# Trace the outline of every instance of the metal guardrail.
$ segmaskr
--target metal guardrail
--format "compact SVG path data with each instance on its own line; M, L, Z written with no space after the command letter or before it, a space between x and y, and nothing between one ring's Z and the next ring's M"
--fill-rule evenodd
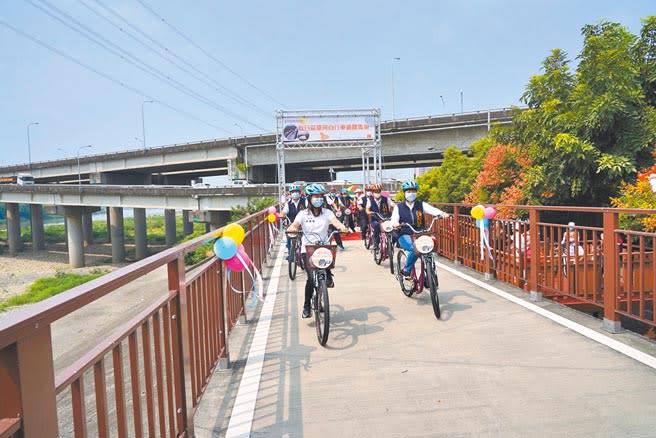
M58 437L58 413L71 417L74 436L110 436L110 431L118 431L119 436L127 436L129 428L135 436L143 436L147 429L149 436L193 436L193 415L210 377L220 360L227 358L228 335L239 317L245 316L245 296L226 291L221 263L214 258L204 264L193 275L185 277L184 254L202 245L208 234L130 265L44 301L14 312L0 320L0 386L2 393L0 404L0 436ZM52 352L51 323L160 267L167 267L168 293L103 340L93 349L55 376ZM258 269L265 263L271 237L268 231L267 212L263 211L238 221L247 229L243 245ZM232 272L232 284L247 291L252 286L242 273Z
M468 214L473 204L439 204L453 211L453 219L438 219L432 231L440 242L439 249L440 255L532 293L548 297L565 304L581 304L591 306L603 317L606 328L611 331L619 330L621 322L628 324L638 324L656 329L656 234L619 229L619 214L654 215L656 210L575 207L508 206L508 208L528 212L528 220L490 220L488 229L490 248L481 254L480 232L473 218ZM574 226L571 230L568 224L541 222L541 215L547 212L587 214L604 226Z

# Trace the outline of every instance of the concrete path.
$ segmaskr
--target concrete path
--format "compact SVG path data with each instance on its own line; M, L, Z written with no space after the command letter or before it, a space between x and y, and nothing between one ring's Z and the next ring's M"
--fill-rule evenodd
M250 436L275 437L287 436L356 437L472 436L516 437L537 436L653 437L656 430L656 370L443 270L439 272L442 320L435 320L427 291L417 298L405 298L386 266L377 266L359 242L346 242L348 250L337 253L336 288L331 290L331 329L327 347L318 346L312 319L300 319L305 276L302 272L294 283L287 278L286 263L282 265ZM248 324L237 329L231 341L232 369L217 371L202 401L195 418L197 437L225 436L257 318ZM600 327L599 321L546 301L539 305L593 327ZM628 332L616 337L656 356L656 345ZM494 285L523 297L523 293L494 281Z

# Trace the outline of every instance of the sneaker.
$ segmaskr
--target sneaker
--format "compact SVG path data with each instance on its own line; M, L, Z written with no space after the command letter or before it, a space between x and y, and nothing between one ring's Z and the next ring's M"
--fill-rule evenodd
M405 269L401 269L400 272L401 276L403 276L406 280L410 280L412 277L412 276L411 272L407 272Z
M331 278L327 280L327 288L334 288L335 284L333 279Z
M345 250L345 247L342 245L337 246L341 249L339 250Z
M302 318L310 318L311 316L311 311L309 307L304 307L302 314Z

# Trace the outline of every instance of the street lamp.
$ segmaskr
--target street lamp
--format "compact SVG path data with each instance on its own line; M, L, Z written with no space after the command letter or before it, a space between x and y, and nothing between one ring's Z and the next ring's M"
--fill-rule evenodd
M32 122L27 125L26 131L27 129L27 134L28 154L28 167L31 171L31 152L30 131L30 126L37 125L39 125L39 122Z
M152 100L146 100L148 101L143 101L141 105L142 125L142 131L143 143L144 151L146 148L146 138L145 123L144 108L144 104L149 103L154 103L154 101Z
M392 99L393 121L395 118L395 97L394 78L394 61L400 61L401 57L395 57L393 58L392 67Z
M78 185L81 186L81 182L80 163L80 151L85 148L90 148L93 146L91 145L84 145L86 146L82 146L77 149L77 158L78 178Z
M243 129L241 125L237 123L234 123L234 125L240 128L241 134L243 137Z
M66 155L66 151L62 148L59 148L58 146L57 150L62 152L65 159Z

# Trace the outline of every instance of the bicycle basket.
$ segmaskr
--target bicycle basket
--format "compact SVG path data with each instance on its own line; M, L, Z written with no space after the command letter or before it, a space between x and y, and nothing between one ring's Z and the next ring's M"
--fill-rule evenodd
M337 245L312 245L308 244L306 247L308 264L311 269L332 269L335 265L336 253Z

